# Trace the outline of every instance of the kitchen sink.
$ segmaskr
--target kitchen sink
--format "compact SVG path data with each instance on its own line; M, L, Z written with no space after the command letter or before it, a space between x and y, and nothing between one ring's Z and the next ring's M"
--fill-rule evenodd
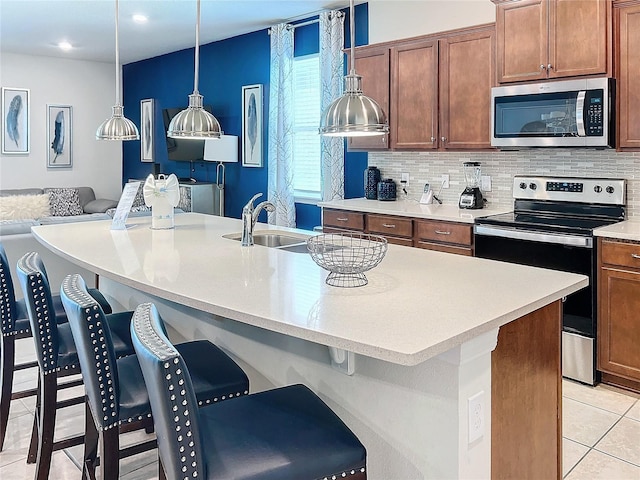
M289 232L275 231L256 231L253 235L254 244L268 247L284 249L290 251L306 253L306 241L309 236L302 235ZM241 232L223 235L223 238L240 241L242 236ZM293 246L300 247L298 248L290 248Z

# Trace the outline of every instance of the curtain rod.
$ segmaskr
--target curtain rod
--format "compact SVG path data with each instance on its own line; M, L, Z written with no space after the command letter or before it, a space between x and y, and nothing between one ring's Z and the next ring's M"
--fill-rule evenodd
M319 18L315 19L304 22L295 24L289 24L286 26L290 29L293 29L317 23L319 23ZM338 16L344 15L344 13L339 11L337 11ZM268 30L268 34L271 35L271 30L270 27Z

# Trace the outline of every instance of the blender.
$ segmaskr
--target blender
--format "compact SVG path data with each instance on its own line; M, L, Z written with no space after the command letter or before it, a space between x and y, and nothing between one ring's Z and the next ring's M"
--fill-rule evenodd
M481 182L481 175L480 162L463 162L463 170L465 178L466 186L459 199L459 207L467 209L478 209L483 208L485 202L480 188Z

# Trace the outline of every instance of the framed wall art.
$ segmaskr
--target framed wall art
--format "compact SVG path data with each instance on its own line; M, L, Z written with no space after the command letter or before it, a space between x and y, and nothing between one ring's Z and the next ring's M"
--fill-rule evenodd
M47 104L47 168L68 168L72 167L72 107L67 105L53 105Z
M21 88L2 87L1 92L2 118L0 122L2 126L1 145L1 151L3 155L13 155L28 154L30 150L30 90Z
M263 163L263 96L261 84L242 86L242 165L249 167L262 167Z
M154 139L155 100L151 99L144 99L140 101L141 114L140 135L141 140L140 144L141 148L141 162L154 162L154 148L155 144Z

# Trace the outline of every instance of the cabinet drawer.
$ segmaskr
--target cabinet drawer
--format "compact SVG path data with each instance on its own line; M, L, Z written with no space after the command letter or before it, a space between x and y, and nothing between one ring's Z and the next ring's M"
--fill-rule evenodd
M413 219L402 217L396 217L384 215L367 214L367 226L368 232L379 234L411 238L413 235Z
M473 251L471 248L467 247L437 243L428 242L420 240L415 242L415 247L431 250L442 251L440 252L451 253L466 256L473 256Z
M394 237L390 236L384 235L389 244L401 245L404 246L413 247L413 240L409 238Z
M640 269L640 244L632 243L615 242L603 240L602 245L601 254L602 262L608 264L636 268Z
M427 240L446 243L472 246L472 225L455 223L424 220L420 220L416 222L417 235L416 236L417 240Z
M323 225L340 229L358 230L363 232L364 228L364 215L363 213L338 210L325 209L323 212Z

